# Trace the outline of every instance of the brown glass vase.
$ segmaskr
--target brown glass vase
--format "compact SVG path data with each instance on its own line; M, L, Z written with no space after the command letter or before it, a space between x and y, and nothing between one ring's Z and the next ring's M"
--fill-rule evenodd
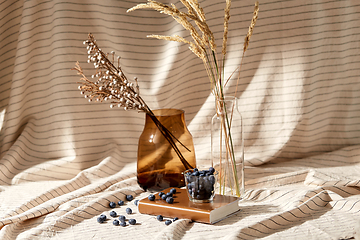
M159 191L171 187L181 187L185 186L183 172L191 167L196 167L196 163L195 154L192 136L188 130L185 122L184 111L177 109L159 109L152 111L156 118L169 132L172 136L173 141L176 145L177 149L172 146L169 141L159 129L150 115L146 114L145 124L144 129L139 139L138 147L137 170L137 177L138 183L144 190L155 191ZM179 156L178 150L181 154L182 160Z

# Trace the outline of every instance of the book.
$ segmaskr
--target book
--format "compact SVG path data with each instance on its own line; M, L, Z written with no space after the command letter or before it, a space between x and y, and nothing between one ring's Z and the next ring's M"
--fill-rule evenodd
M186 189L174 188L178 191L173 195L174 201L172 204L167 203L166 201L160 198L158 194L153 193L156 196L155 201L151 201L147 198L141 199L138 203L138 211L143 214L156 215L161 215L164 217L174 218L175 217L187 219L194 221L206 223L213 224L222 220L239 211L240 211L239 202L240 198L235 197L231 196L220 195L216 194L212 202L207 203L203 203L193 202L189 199L187 194ZM169 188L161 191L165 193L169 193L171 188Z

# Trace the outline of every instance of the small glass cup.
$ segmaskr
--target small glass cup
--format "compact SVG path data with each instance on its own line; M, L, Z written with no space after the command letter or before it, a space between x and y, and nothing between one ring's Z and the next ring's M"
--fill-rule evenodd
M199 170L197 171L193 169L189 169L184 172L185 184L188 196L191 201L196 202L202 203L207 202L212 202L215 195L216 189L216 184L218 175L217 171L212 172L208 170Z

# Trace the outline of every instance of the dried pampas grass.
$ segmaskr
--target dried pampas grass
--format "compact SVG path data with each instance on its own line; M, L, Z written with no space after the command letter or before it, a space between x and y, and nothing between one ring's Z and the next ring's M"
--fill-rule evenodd
M211 83L213 93L217 99L221 99L224 95L223 88L230 79L233 74L233 72L225 82L224 69L221 63L225 62L225 56L227 52L228 30L229 22L230 18L231 0L225 0L224 17L224 28L221 55L222 53L222 62L218 61L215 40L214 36L207 23L204 11L200 6L197 0L180 0L187 10L187 12L182 12L173 4L167 5L153 0L150 0L146 3L139 4L127 10L127 12L130 12L141 9L152 9L172 17L187 30L189 31L192 40L187 40L177 35L173 36L149 35L147 37L170 41L182 42L189 45L189 49L198 57L202 60ZM259 5L258 1L256 1L252 19L248 32L244 40L244 44L242 58L243 59L245 53L249 46L250 39L252 35L258 17ZM241 59L241 64L234 72L241 69L242 61Z
M243 52L245 52L247 49L248 48L250 39L253 33L253 30L255 26L258 16L259 9L259 5L258 0L255 4L253 16L248 32L244 40L244 48Z

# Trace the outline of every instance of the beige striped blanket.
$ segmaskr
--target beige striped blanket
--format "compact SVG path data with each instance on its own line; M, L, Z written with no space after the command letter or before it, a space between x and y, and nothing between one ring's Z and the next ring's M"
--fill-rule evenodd
M136 165L138 140L144 126L144 114L110 107L108 102L90 104L78 91L79 76L72 69L78 60L86 73L92 74L93 66L87 63L87 50L83 43L89 32L93 33L99 45L107 52L115 51L121 58L121 65L128 78L138 77L141 94L151 108L177 108L185 110L186 123L193 137L197 163L205 165L210 157L210 120L214 112L214 99L208 77L201 61L182 43L146 38L149 34L178 35L188 39L190 34L170 17L151 10L138 10L127 14L126 10L147 0L0 0L0 239L205 239L360 239L360 167L360 0L260 0L259 17L241 68L241 74L236 73L225 88L226 94L235 94L236 78L240 77L237 94L239 106L244 122L246 195L241 204L241 211L217 224L211 225L180 219L167 226L152 216L138 213L133 200L115 208L118 214L125 214L127 206L132 208L137 224L124 227L113 225L111 220L99 225L96 218L102 214L110 215L109 202L123 200L131 193L136 201L149 195L138 186L136 179ZM253 14L254 0L232 0L231 5L227 55L225 71L228 76L240 65L244 40ZM222 42L225 0L201 0L207 21L220 47ZM167 4L174 3L181 11L186 11L179 0L159 0Z

